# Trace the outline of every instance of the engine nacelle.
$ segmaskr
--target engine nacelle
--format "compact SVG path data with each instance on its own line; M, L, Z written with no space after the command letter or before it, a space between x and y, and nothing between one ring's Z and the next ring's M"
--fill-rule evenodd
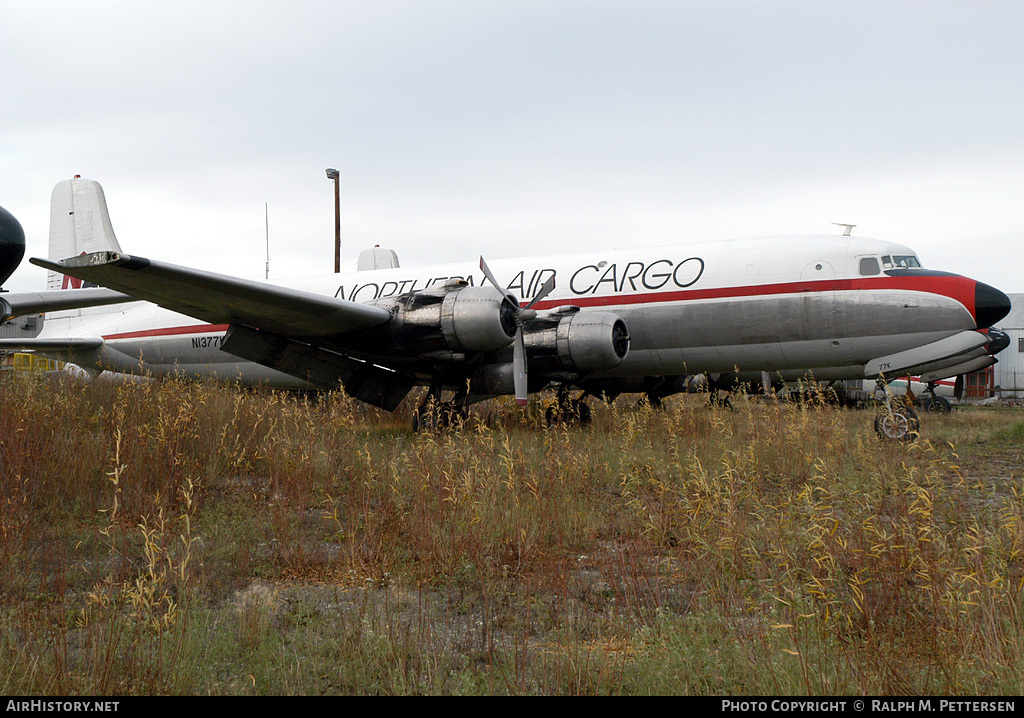
M537 328L528 324L526 328L525 341L530 364L530 370L551 373L569 373L579 375L611 369L619 365L628 353L629 335L625 323L619 316L608 312L577 311L563 314L553 326L548 317L535 322L541 326Z
M604 312L580 312L577 307L562 307L557 309L540 313L525 325L524 339L527 355L529 390L536 391L551 381L575 382L594 372L611 369L619 365L628 353L629 337L625 322L615 314ZM470 392L476 399L514 393L514 368L510 355L505 362L485 364L472 377Z
M467 287L447 293L442 301L440 315L440 327L445 340L452 349L475 351L492 351L506 346L512 342L516 332L516 323L514 306L518 306L514 299L504 300L492 287Z
M464 281L456 280L438 288L381 299L372 303L392 311L393 319L377 330L370 330L375 350L394 356L458 361L465 358L465 352L484 352L500 349L512 343L516 330L514 305L507 301L492 288L467 286Z

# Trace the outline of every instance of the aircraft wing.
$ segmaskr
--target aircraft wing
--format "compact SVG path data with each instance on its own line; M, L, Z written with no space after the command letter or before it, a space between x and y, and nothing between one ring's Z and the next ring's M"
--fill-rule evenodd
M31 314L114 304L135 301L134 298L107 288L49 290L40 292L12 293L0 294L0 323L14 317Z
M30 259L33 264L107 287L139 299L144 299L167 309L215 324L245 325L276 334L296 338L324 337L373 327L389 320L392 316L386 309L295 289L213 273L114 252L105 251L69 258L58 263L38 258Z

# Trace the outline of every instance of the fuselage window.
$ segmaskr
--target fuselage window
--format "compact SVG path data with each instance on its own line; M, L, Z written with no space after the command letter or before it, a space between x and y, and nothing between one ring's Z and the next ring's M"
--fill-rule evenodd
M892 259L890 255L883 255L882 258L883 267L887 269L892 268Z
M880 274L880 269L877 258L872 257L865 257L860 260L859 269L861 276L867 276Z

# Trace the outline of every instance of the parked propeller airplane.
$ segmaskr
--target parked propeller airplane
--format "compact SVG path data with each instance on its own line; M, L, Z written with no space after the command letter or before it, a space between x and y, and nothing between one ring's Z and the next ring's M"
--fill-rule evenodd
M367 255L372 268L271 284L185 267L123 253L114 236L99 183L79 178L57 184L53 197L50 258L29 260L52 271L50 284L72 289L0 297L2 316L67 307L70 294L93 292L85 304L118 304L48 314L41 335L33 340L0 340L0 347L33 349L92 370L209 376L295 388L343 388L354 398L393 411L417 383L431 387L417 413L419 422L464 416L470 403L500 395L514 395L524 405L530 393L558 385L562 410L579 412L580 400L568 401L567 388L582 387L584 396L644 392L654 400L685 390L687 376L702 374L721 382L763 375L788 381L811 374L819 381L919 375L944 379L995 364L994 354L1006 346L1005 335L992 326L1010 311L1009 297L993 287L958 275L923 269L915 252L902 244L850 236L793 236L730 240L567 254L487 262L406 269L386 250ZM889 435L901 439L906 422L890 409Z

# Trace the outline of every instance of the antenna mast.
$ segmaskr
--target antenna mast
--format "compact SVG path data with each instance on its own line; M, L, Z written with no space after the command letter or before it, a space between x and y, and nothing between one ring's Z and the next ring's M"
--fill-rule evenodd
M269 218L268 203L265 201L265 218L266 240L266 255L265 278L269 280L269 267L270 263L269 246Z

